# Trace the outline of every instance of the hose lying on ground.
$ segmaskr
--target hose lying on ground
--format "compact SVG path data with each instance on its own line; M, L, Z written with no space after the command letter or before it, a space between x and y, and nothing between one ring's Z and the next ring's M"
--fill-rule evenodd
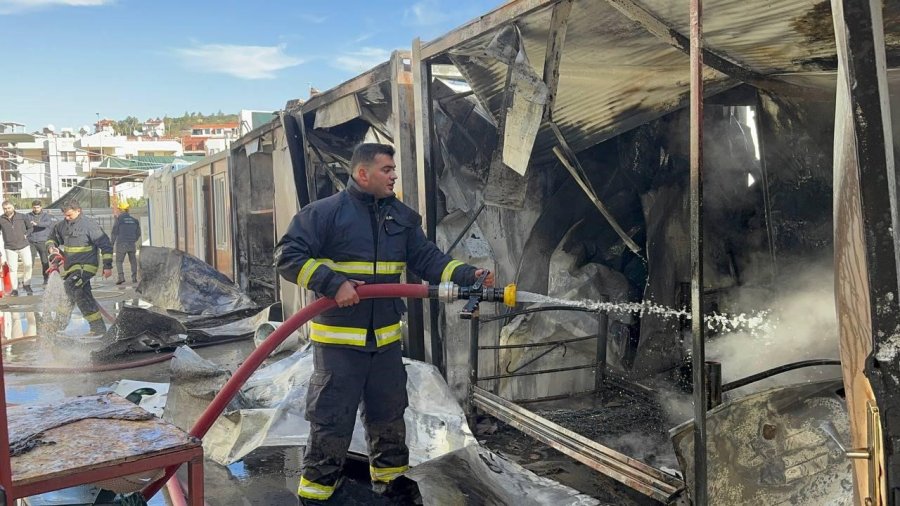
M200 417L188 433L202 439L241 387L271 353L280 344L292 333L308 321L323 312L337 306L336 302L329 298L321 298L303 308L278 327L252 352L226 383ZM360 299L381 298L427 298L429 293L428 286L423 284L377 284L375 285L363 285L355 288ZM147 500L157 493L160 489L176 471L179 466L170 466L163 477L144 488L142 493Z

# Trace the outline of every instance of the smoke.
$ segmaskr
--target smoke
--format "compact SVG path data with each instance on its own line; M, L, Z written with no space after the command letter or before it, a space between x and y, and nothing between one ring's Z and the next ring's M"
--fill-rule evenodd
M799 263L793 268L782 263L783 272L794 271L794 275L782 275L777 284L777 292L743 290L729 306L739 308L756 308L768 310L769 325L751 332L737 332L711 338L707 345L707 359L719 361L722 365L723 382L727 382L785 364L809 359L838 358L839 346L834 297L834 279L832 261L830 257L819 261ZM778 385L838 377L840 372L836 366L817 366L779 375L734 391L741 395Z

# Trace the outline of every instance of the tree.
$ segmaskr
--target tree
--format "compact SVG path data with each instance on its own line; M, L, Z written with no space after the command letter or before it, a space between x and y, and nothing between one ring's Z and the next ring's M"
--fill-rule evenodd
M142 123L139 119L133 116L128 116L123 120L116 122L116 130L119 134L126 135L133 135L133 132L141 129Z

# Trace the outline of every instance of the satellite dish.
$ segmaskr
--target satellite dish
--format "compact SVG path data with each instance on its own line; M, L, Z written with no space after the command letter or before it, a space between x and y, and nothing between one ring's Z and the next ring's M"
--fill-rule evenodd
M45 127L45 131L50 132L54 132L55 130L55 126L51 124L49 124Z
M140 136L142 134L139 130L135 129L134 131L133 129L133 135L136 136Z

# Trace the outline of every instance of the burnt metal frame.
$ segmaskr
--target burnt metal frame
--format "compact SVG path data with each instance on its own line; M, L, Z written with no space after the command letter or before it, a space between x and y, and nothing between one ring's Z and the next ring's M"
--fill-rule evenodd
M420 194L425 196L426 205L421 209L429 239L434 240L436 233L437 204L436 193L435 164L437 157L433 141L435 137L431 91L431 61L467 41L501 27L536 11L559 4L562 0L514 0L425 45L418 39L413 40L413 77L415 85L415 103L420 115L416 125L416 152L418 161ZM703 282L702 263L702 210L701 163L702 76L703 52L700 36L700 0L691 0L691 139L691 219L692 295L694 366L695 448L706 448L706 376L704 335L702 323ZM695 451L694 501L698 504L706 504L707 493L706 470L706 451ZM445 373L443 344L438 333L437 301L431 301L431 326L432 362ZM551 32L548 38L548 50L545 61L558 61L562 58L555 57L556 45L562 46L561 34ZM473 398L489 394L473 384ZM545 77L554 75L557 70L545 69ZM557 29L564 29L567 24L561 23ZM512 421L520 419L513 415Z
M683 487L681 480L569 430L509 401L476 386L473 390L474 403L478 407L536 439L547 444L595 470L616 480L635 490L664 503L676 497Z
M690 24L691 28L690 47L690 190L691 282L692 346L692 374L694 414L693 432L694 450L694 471L692 491L692 499L695 504L708 505L707 465L708 461L706 423L708 377L705 362L705 345L703 271L703 187L702 182L703 160L702 148L703 134L703 91L702 0L690 0Z
M591 368L595 369L595 391L599 391L603 384L606 373L606 355L608 336L608 315L606 311L595 311L584 308L561 306L546 306L548 307L529 308L522 311L497 315L482 319L478 310L472 313L470 328L469 381L471 387L477 386L478 382L514 377L543 374ZM545 311L568 311L597 313L598 329L596 334L582 337L534 343L510 345L480 346L480 328L481 324L512 317L521 314L537 313ZM517 372L551 352L558 347L564 344L597 338L596 359L593 363L567 367L524 372ZM478 369L478 355L480 350L495 350L498 354L500 349L545 347L550 346L551 348L515 370L506 374L498 374L479 378ZM469 401L469 411L472 412L472 400L470 394ZM608 301L608 296L601 296L602 303Z
M493 394L478 386L478 382L507 378L593 368L595 369L595 393L601 389L606 379L606 355L608 332L608 312L568 306L545 306L481 318L479 308L475 309L470 316L469 390L466 412L473 415L476 408L482 409L506 423L566 454L578 461L656 500L667 502L675 497L685 487L682 481L659 470L611 449L548 420L515 404L523 400L512 401ZM494 346L480 346L479 339L481 324L525 314L545 311L597 312L598 330L597 335L537 343ZM566 343L597 338L597 357L595 362L590 364L525 372L516 372L479 377L478 370L478 356L480 350L493 350L552 346L548 350L517 369L517 371L541 358L554 349ZM608 302L608 296L601 296L601 302Z

